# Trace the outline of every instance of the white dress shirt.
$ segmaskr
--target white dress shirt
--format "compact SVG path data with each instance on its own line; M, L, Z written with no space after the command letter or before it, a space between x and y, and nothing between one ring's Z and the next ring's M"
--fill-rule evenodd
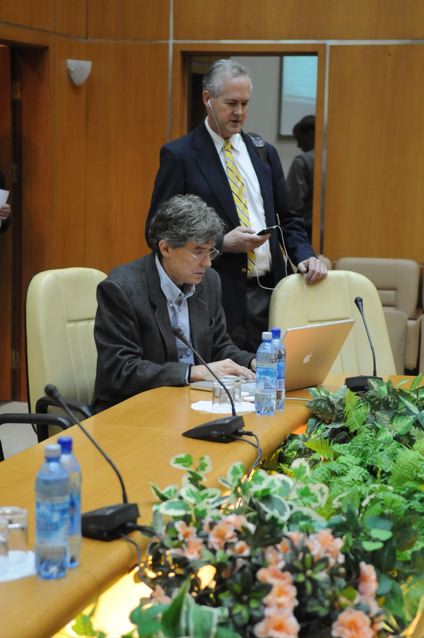
M250 226L256 233L266 227L265 214L262 196L258 179L251 160L245 143L241 135L237 133L230 138L234 158L243 180L245 186L247 202L249 211ZM256 263L255 262L256 270L248 274L249 277L262 276L271 271L271 254L268 240L261 246L255 249ZM224 149L225 140L212 130L206 117L205 124L206 128L211 136L226 174L227 168L225 160Z

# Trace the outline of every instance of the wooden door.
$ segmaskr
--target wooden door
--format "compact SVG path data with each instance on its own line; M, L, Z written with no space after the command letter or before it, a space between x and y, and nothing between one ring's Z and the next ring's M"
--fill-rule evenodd
M12 396L12 313L11 309L12 299L12 252L13 222L5 232L0 233L0 400L10 400ZM0 44L0 171L4 180L4 188L11 191L12 177L11 144L11 83L10 60L10 49L6 46ZM13 201L9 197L9 202L13 206Z

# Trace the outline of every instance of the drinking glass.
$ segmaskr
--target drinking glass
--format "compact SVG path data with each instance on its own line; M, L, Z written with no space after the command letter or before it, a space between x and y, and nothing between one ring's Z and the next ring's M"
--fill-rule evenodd
M227 393L221 385L215 380L213 384L212 397L212 404L216 406L219 405L224 405L226 404L230 405L230 401ZM235 400L235 392L236 386L233 378L227 379L224 377L220 379L224 384L228 390L234 402Z
M8 542L9 562L20 562L26 560L28 549L28 511L22 508L14 506L4 506L0 508L0 518L7 520L8 532Z
M7 570L8 562L8 520L5 518L0 516L0 573Z

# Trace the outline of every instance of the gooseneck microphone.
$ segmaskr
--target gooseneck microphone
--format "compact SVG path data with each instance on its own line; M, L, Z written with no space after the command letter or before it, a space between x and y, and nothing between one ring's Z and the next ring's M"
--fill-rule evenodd
M233 399L228 389L200 354L190 343L180 328L172 328L175 336L179 339L193 352L207 369L212 376L221 386L229 397L232 412L232 416L220 418L195 427L183 432L183 436L205 440L225 443L236 440L234 437L244 433L244 422L243 417L237 415Z
M108 506L82 514L81 520L82 524L82 536L89 538L93 538L98 540L109 541L120 537L122 533L135 528L139 514L138 504L134 503L128 503L128 499L126 490L122 476L114 463L111 459L76 417L70 409L65 400L55 385L49 383L45 388L45 394L51 398L56 404L64 410L74 424L78 426L109 464L117 476L121 486L123 503L115 505Z
M383 380L377 376L376 365L376 358L375 351L368 327L365 316L363 305L363 299L358 296L354 299L354 302L357 307L362 319L365 329L372 354L373 370L373 376L360 375L355 377L346 378L345 384L352 392L363 392L369 390L368 380Z

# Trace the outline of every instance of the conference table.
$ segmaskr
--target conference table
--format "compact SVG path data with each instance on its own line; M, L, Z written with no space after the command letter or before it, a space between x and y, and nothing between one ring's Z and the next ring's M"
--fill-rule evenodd
M188 453L196 459L205 454L210 457L213 466L208 478L209 485L218 485L218 481L235 461L242 461L249 470L256 457L256 450L245 442L216 443L183 437L182 433L187 429L211 420L215 416L192 410L191 404L200 400L210 400L210 393L186 387L164 387L142 393L84 421L84 426L115 462L123 477L130 502L138 503L140 510L139 524L149 525L151 518L151 510L155 500L149 484L154 483L163 488L171 484L180 484L182 472L170 466L169 461L173 455ZM47 638L62 628L83 609L136 564L137 555L135 547L123 539L107 542L83 539L80 566L69 571L65 579L45 581L33 576L0 584L0 638ZM75 453L81 465L83 478L82 497L82 510L87 511L122 501L120 484L112 469L82 432L75 426L67 431L73 437ZM43 461L43 442L0 463L0 504L24 507L29 511L29 546L34 547L34 488L35 476ZM254 413L243 414L246 428L258 436L265 456L269 456L287 435L306 422L308 415L306 402L310 396L306 389L288 393L285 411L271 416L259 416ZM138 531L130 535L143 550L148 542ZM57 435L48 441L55 442Z

